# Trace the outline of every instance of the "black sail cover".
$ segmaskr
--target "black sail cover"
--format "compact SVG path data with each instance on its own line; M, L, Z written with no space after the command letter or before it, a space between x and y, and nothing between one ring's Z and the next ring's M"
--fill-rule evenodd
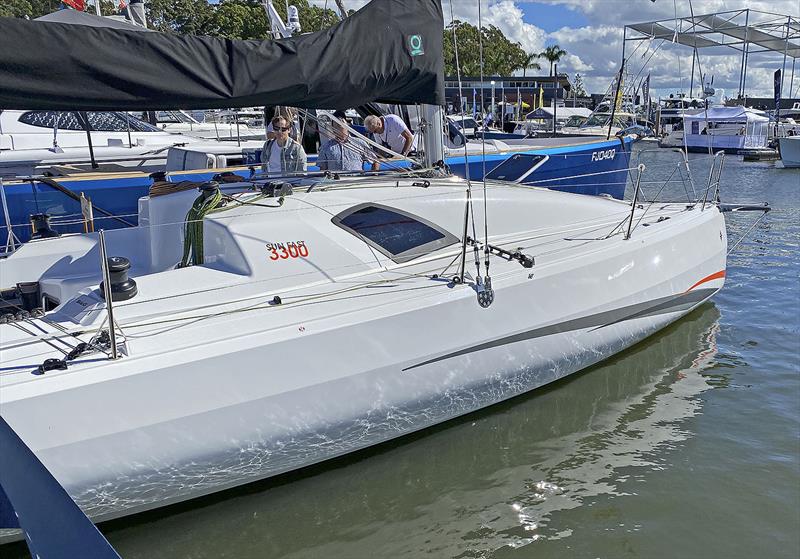
M87 110L113 110L204 109L266 105L330 108L347 108L371 102L444 104L442 31L443 21L440 0L374 0L350 17L327 30L278 40L238 40L137 31L0 17L0 109Z

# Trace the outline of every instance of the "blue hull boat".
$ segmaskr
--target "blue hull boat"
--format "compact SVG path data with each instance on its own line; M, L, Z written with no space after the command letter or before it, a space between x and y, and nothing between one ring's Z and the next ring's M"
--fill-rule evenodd
M605 195L620 199L624 196L633 137L611 139L559 138L528 140L508 139L500 146L493 144L486 154L472 152L466 157L453 152L445 161L454 174L465 177L469 168L469 179L480 180L484 177L579 194ZM94 229L113 229L137 223L138 198L147 195L153 181L148 174L138 172L108 173L93 172L54 178L58 184L72 192L90 199L94 208ZM80 202L44 182L35 180L6 182L4 188L13 231L19 241L24 242L31 238L30 216L34 214L49 214L52 228L59 233L84 232ZM214 175L227 171L249 176L250 172L247 167L168 172L165 179L170 182L211 180ZM0 227L4 240L7 236L7 227L4 221ZM316 171L313 155L309 161L309 171Z

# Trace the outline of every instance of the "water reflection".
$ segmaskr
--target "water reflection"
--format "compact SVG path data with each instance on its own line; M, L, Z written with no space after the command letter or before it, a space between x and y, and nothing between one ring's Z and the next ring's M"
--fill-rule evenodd
M294 475L256 484L214 497L106 526L107 536L125 558L162 556L169 557L387 557L431 555L438 557L484 557L532 544L538 539L567 538L571 532L554 521L554 512L590 505L598 495L628 495L641 475L664 467L668 452L691 435L686 420L699 412L703 401L697 396L712 387L707 375L714 370L719 311L710 303L653 338L614 359L555 386L416 436Z

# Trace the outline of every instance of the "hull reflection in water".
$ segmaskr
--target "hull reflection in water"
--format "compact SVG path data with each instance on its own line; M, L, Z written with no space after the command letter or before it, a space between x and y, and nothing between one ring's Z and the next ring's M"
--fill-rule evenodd
M570 531L553 524L553 513L592 504L593 497L630 493L623 486L630 478L630 468L662 469L666 452L691 436L683 422L702 411L699 395L716 384L707 372L714 367L719 314L714 304L706 304L676 324L628 352L567 381L425 434L412 443L390 444L330 466L311 470L319 475L279 478L160 512L152 512L110 527L109 539L125 557L145 556L155 548L177 555L237 553L248 556L269 550L275 557L352 556L355 549L383 555L485 556L504 547L521 547L542 538L551 539L568 536ZM189 531L202 537L182 538Z

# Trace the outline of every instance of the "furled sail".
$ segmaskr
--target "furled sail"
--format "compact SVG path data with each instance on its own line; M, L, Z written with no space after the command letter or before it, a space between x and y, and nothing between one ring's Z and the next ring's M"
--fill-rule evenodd
M347 108L370 102L444 104L442 36L443 18L439 0L375 0L351 16L327 30L275 41L238 40L137 31L0 17L0 109L109 110L197 109L277 104L301 107Z

